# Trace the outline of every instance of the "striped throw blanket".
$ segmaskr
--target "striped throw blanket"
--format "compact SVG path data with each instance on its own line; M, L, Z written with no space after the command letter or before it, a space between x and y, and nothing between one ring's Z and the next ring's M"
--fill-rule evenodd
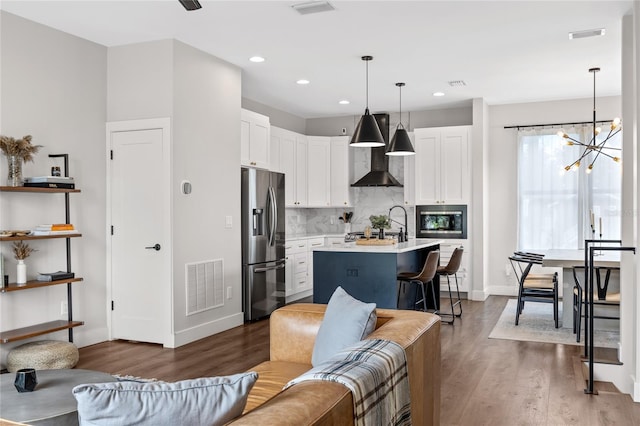
M361 341L342 350L328 360L289 382L284 389L302 381L319 380L338 382L349 388L352 392L354 404L354 425L370 426L377 425L411 425L410 394L406 362L406 356L403 348L395 342L378 339Z

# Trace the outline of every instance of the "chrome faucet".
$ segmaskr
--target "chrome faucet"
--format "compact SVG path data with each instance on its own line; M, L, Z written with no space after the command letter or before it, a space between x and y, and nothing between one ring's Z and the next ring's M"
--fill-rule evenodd
M401 236L402 241L399 242L405 241L404 242L408 241L407 223L407 212L405 208L401 205L394 205L389 209L389 213L388 214L390 222L394 222L400 225L402 225L403 224L391 218L391 213L393 209L397 208L401 208L404 212L404 234L403 236L402 229L401 227L400 238Z

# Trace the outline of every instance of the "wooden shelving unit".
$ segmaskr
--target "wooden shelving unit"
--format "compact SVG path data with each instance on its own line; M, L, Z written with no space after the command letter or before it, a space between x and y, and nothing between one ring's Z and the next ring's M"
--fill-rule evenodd
M30 289L50 286L83 281L83 278L73 278L69 279L50 281L39 281L35 280L29 281L25 284L21 284L11 283L6 287L0 289L0 293L4 293L14 291L26 290Z
M22 192L45 193L77 193L82 192L78 189L51 188L30 187L18 186L19 187L4 186L0 186L0 191L9 192Z
M67 234L42 235L36 235L38 236L32 235L20 236L4 237L0 237L0 241L9 241L30 240L48 239L65 238L75 238L83 236L81 233L75 233L71 234L67 233Z
M81 321L71 321L57 320L26 327L0 332L0 343L8 343L50 333L67 329L71 330L73 328L85 324Z
M18 291L29 290L63 284L67 284L67 298L68 320L57 320L15 329L0 332L0 343L7 343L22 340L63 330L69 330L69 341L73 342L73 328L83 325L83 321L73 320L72 301L72 283L81 282L84 278L77 277L73 278L46 282L33 280L21 285L14 283L0 289L0 294L6 294ZM65 223L70 223L69 206L69 194L82 192L78 189L0 186L0 192L13 193L18 192L40 194L65 194ZM71 239L81 237L82 233L62 233L64 234L42 235L34 236L30 235L5 237L0 237L0 242L54 239L66 239L66 272L72 272L71 265ZM65 157L65 175L68 175L68 159L66 154L50 155L50 157Z

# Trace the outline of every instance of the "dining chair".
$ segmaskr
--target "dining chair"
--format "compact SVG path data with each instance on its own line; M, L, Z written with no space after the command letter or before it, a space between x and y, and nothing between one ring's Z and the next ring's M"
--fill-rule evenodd
M521 252L515 252L509 259L512 267L519 284L515 322L516 327L519 323L519 318L527 301L534 302L552 303L555 328L559 328L558 303L558 277L557 273L531 273L531 270L534 265L541 265L544 255L535 253Z
M406 283L416 283L421 293L422 299L416 301L415 305L422 303L424 312L428 312L426 294L430 289L434 308L433 313L437 314L438 312L435 294L436 294L433 281L437 271L439 260L439 250L434 250L429 252L426 259L423 267L421 273L411 272L401 272L397 274L397 280L399 281L398 294L397 298L399 303L402 286Z
M593 292L593 304L597 306L620 306L620 292L608 292L609 281L612 271L621 269L618 267L597 267L593 269L596 282L596 287ZM581 322L583 315L583 306L587 303L586 296L582 283L579 278L579 274L584 280L585 266L574 266L572 271L574 280L573 295L573 333L576 334L576 342L580 342L581 336ZM594 319L599 319L620 320L619 316L599 314L598 315L592 314ZM601 274L602 272L607 272L603 281Z

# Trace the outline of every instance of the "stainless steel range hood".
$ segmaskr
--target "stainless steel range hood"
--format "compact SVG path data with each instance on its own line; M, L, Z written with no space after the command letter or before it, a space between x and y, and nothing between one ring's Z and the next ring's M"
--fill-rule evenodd
M389 143L389 114L373 114L379 126L385 142L385 146L381 147L371 148L371 170L360 179L350 186L355 187L382 186L389 187L391 186L402 187L398 180L389 173L389 158L385 153Z

